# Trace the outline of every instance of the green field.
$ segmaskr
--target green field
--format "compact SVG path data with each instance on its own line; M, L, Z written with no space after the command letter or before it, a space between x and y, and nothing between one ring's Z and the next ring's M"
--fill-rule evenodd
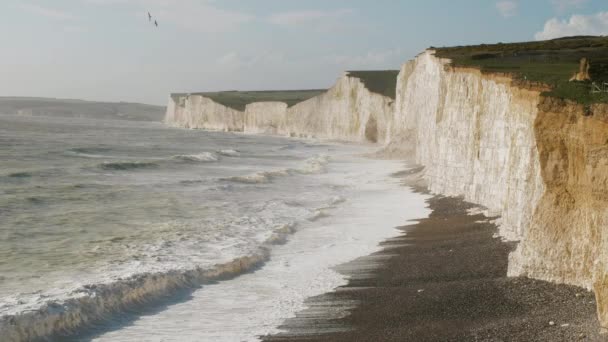
M200 95L209 98L218 103L230 108L241 111L244 111L247 104L258 102L281 102L285 103L290 107L298 103L302 102L318 95L326 91L325 89L314 89L312 90L296 90L274 91L232 91L210 92L190 93L189 95ZM189 94L178 94L172 94L173 98L184 96Z
M382 70L380 71L347 71L348 75L354 77L359 78L364 84L366 88L372 92L386 96L395 99L396 95L396 91L397 77L399 73L399 70Z
M591 67L590 73L592 80L599 84L608 81L608 37L580 36L544 41L486 45L431 48L436 50L436 56L451 59L454 66L468 66L480 68L483 72L494 73L507 73L522 81L531 82L536 82L549 86L552 90L544 93L545 95L572 100L585 104L601 102L608 102L608 93L591 94L591 82L569 82L570 78L578 71L581 58L585 57L590 61Z

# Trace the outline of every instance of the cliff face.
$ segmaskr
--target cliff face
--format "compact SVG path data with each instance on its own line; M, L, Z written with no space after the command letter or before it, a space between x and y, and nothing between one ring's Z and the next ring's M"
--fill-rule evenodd
M598 312L603 325L608 326L608 105L598 105L588 108L577 104L551 99L543 99L539 107L539 113L534 126L538 147L542 177L546 190L536 208L535 214L517 251L511 255L510 268L511 275L523 275L553 281L578 285L595 291L598 302Z
M464 196L467 200L481 204L501 217L501 236L521 242L510 257L509 275L528 277L582 286L595 291L598 304L598 315L603 326L608 326L608 105L596 105L591 108L540 96L540 92L515 86L509 78L482 74L476 70L451 68L428 52L403 67L399 79L393 135L402 137L398 143L407 143L417 162L426 166L428 186L435 193Z
M523 232L543 191L538 154L534 134L534 124L540 97L538 91L524 90L512 85L510 80L505 78L482 76L479 71L471 69L452 69L447 66L448 61L435 58L429 51L404 66L399 78L393 136L402 138L397 141L413 149L416 163L426 166L426 178L431 191L447 195L463 196L466 200L484 205L493 213L501 216L501 233L506 239L518 240L523 236Z
M287 104L280 102L260 102L247 105L244 114L244 132L248 133L267 134L281 135L286 133L287 127Z
M490 213L500 217L500 233L503 238L520 242L509 259L509 275L530 277L582 286L595 291L598 304L598 314L602 325L608 327L608 105L585 106L544 97L539 89L530 88L505 76L482 74L479 70L449 67L449 61L436 58L430 50L404 65L398 77L395 104L390 98L369 92L358 78L344 76L327 92L289 108L283 103L260 103L248 105L245 113L235 112L197 98L180 99L180 104L170 103L167 113L167 121L182 127L233 130L307 137L319 137L355 141L370 141L384 144L384 155L405 156L426 167L426 182L432 192L452 196L463 196L466 200L486 206Z
M289 134L299 136L313 136L352 141L386 142L387 130L392 119L392 99L381 95L370 92L358 78L344 76L326 93L296 105L288 110Z
M353 141L385 142L388 136L387 131L392 119L392 98L370 92L358 78L343 75L331 89L324 93L288 108L286 104L279 102L261 102L248 104L243 112L226 107L200 95L192 95L170 99L164 122L178 127L228 131L242 131L250 133L261 133L305 137L314 137Z
M217 103L208 98L198 95L193 95L182 97L170 97L164 122L173 126L187 128L197 128L216 131L243 131L244 121L244 113L230 108Z

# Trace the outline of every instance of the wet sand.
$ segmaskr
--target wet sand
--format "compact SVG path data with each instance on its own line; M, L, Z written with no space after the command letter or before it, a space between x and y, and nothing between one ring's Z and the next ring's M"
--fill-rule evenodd
M433 212L429 218L401 228L404 232L403 236L385 242L383 251L343 266L340 271L352 277L349 284L333 292L308 300L309 309L300 312L296 318L288 320L282 328L285 332L277 335L263 337L266 342L287 341L552 341L608 341L608 335L602 335L595 314L596 307L593 294L581 288L522 278L507 278L507 257L515 245L493 237L498 229L483 215L468 216L467 209L476 207L456 198L434 197L428 201Z

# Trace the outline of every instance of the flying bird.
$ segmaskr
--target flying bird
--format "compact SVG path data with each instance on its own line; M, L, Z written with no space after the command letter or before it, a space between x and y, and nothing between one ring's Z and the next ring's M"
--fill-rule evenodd
M158 24L156 20L155 19L154 23L157 28L158 26Z
M152 17L149 11L148 14L149 21L151 21Z

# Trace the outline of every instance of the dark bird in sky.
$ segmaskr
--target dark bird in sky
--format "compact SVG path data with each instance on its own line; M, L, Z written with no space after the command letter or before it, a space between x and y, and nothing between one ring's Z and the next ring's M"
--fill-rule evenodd
M149 11L148 14L149 21L151 21L152 17Z
M157 28L158 26L158 24L156 20L155 19L154 23Z

